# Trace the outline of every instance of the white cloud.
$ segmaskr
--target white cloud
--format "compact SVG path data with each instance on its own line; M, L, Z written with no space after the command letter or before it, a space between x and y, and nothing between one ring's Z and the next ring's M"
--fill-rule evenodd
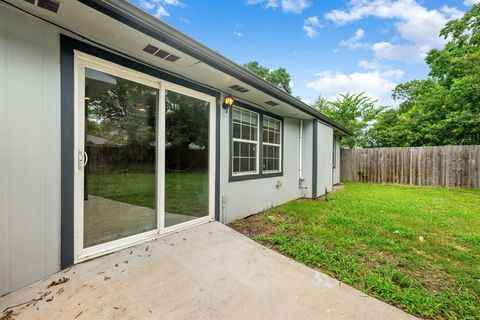
M303 22L306 24L319 27L321 26L320 23L320 21L317 16L313 16L308 18Z
M381 60L402 61L408 63L419 63L423 61L426 55L431 48L429 45L419 46L412 45L406 44L407 45L399 44L393 44L389 42L378 42L380 43L375 43L372 47L373 52L376 59Z
M155 8L156 4L151 1L141 1L140 4L140 6L148 10L153 10Z
M360 42L361 39L365 37L365 32L363 29L359 28L360 29L357 29L354 36L346 40L342 40L339 44L341 45L339 46L344 46L349 48L352 49L356 49L368 46L368 45L369 44Z
M168 17L170 15L169 13L164 6L160 5L159 4L156 10L154 15L158 18L163 17Z
M463 14L463 12L455 8L444 6L440 9L429 10L419 4L414 0L375 0L371 1L363 0L351 0L349 4L348 10L333 10L324 15L326 19L340 25L360 20L367 17L374 17L382 19L392 19L397 21L395 26L401 40L409 44L395 44L388 42L382 42L374 44L372 48L377 58L396 59L404 61L417 62L422 60L427 52L431 49L441 47L446 41L439 37L439 32L450 19L457 18ZM396 48L404 54L392 53Z
M387 104L392 104L391 96L391 92L402 78L404 74L403 70L397 69L384 71L356 72L349 74L339 72L323 71L316 74L317 78L310 82L306 83L307 88L313 89L321 95L330 99L335 99L341 93L350 93L354 94L364 92L370 97L374 99L378 99L380 103Z
M375 70L384 69L384 66L377 61L372 61L362 60L358 62L358 66L365 69L370 70Z
M243 27L244 29L244 24L237 24L233 32L234 35L238 37L242 37L244 36Z
M466 0L462 3L466 6L470 6L474 4L480 3L480 0Z
M292 13L297 13L297 14L301 13L310 6L310 0L246 0L247 5L256 5L261 4L266 8L270 8L275 9L279 7L281 8L283 12Z
M281 0L281 4L283 11L288 12L297 13L301 13L310 6L310 5L309 1L305 0Z
M304 20L303 31L305 32L306 36L312 39L316 37L317 35L317 29L321 28L323 27L320 22L320 21L317 16L313 16Z
M152 13L155 17L159 18L171 16L167 9L168 6L183 6L184 4L178 0L141 0L140 3L140 7L141 7Z
M303 31L305 32L306 36L312 39L316 37L317 36L317 32L316 31L313 27L305 25L303 27Z

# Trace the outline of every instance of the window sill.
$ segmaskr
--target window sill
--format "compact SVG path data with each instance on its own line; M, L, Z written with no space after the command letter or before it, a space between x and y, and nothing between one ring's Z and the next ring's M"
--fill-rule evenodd
M283 176L283 172L268 172L270 173L255 174L235 175L230 175L229 180L229 182L245 181L249 180L262 179L267 178L278 177Z

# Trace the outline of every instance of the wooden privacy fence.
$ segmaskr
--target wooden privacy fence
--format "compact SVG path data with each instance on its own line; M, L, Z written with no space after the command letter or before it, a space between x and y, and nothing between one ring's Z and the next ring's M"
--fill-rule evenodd
M392 183L418 185L443 186L454 187L480 188L480 145L475 146L451 146L429 147L394 148L348 149L341 149L341 181L361 181L375 183Z

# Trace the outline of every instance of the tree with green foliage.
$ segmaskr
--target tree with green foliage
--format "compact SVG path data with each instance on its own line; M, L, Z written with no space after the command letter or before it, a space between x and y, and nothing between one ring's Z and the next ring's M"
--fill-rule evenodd
M379 107L375 106L376 100L371 99L363 93L355 94L346 93L341 95L334 101L328 101L320 96L313 106L325 115L331 118L352 132L353 136L343 138L341 143L343 147L353 148L354 147L363 147L370 146L368 130L372 123L382 111L384 107Z
M261 65L258 61L254 61L246 63L243 67L265 80L282 89L290 94L292 93L291 84L291 77L285 68L278 68L274 70L270 70L270 69Z
M476 4L461 18L448 22L439 35L448 40L444 48L431 50L426 57L426 62L430 69L428 80L415 80L397 86L393 93L393 98L401 103L397 109L392 109L380 115L370 132L374 144L380 146L414 146L472 144L480 144L480 4Z

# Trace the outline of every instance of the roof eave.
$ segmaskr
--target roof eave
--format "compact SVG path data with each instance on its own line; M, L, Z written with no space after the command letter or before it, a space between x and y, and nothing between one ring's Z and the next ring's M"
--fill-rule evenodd
M259 90L264 92L329 125L346 135L353 135L350 131L305 103L256 75L234 62L174 28L154 17L145 11L126 1L112 0L77 0L136 29L189 55Z

